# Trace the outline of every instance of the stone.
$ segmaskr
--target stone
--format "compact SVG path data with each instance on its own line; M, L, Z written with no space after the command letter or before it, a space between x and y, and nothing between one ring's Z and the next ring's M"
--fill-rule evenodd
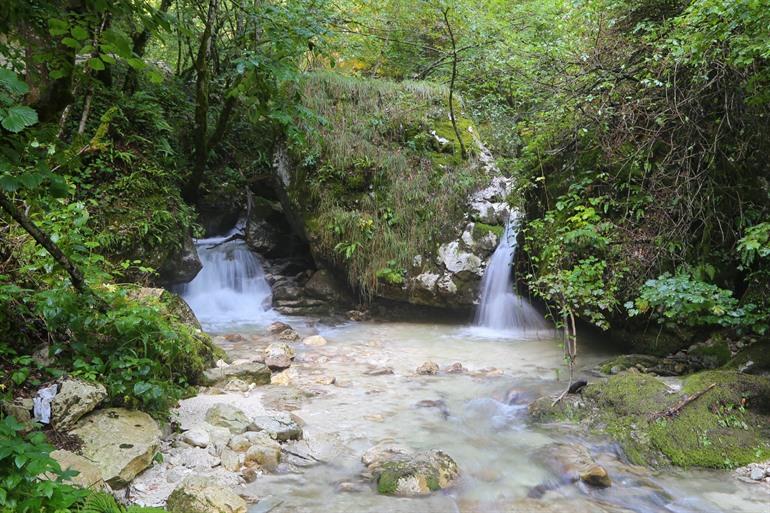
M210 436L208 432L202 428L194 428L183 433L182 432L181 440L190 445L196 447L205 448L209 445L210 441Z
M204 373L203 385L211 386L220 383L236 379L249 383L254 383L258 385L269 384L271 375L269 368L264 363L254 362L242 362L236 364L208 369Z
M600 465L596 464L592 464L580 472L579 477L581 481L591 486L603 488L610 487L612 483L606 469Z
M172 493L167 500L166 509L171 513L247 513L247 503L230 489L217 483L206 477L200 476L188 476Z
M207 412L205 418L208 423L212 425L227 428L232 434L238 434L246 432L251 422L244 412L239 409L224 403L218 403L211 407Z
M310 346L324 346L327 344L327 340L323 337L319 335L314 335L306 338L302 340L302 344Z
M248 383L240 379L236 378L227 382L227 383L224 387L224 391L235 392L248 392L251 387ZM271 383L272 381L272 375L271 377Z
M428 495L433 492L452 486L459 475L459 469L455 461L445 453L437 450L427 451L411 454L400 449L391 449L377 452L373 455L367 451L362 460L371 462L367 465L369 472L377 484L378 493L403 497L411 497Z
M437 363L430 361L426 361L416 369L416 373L420 375L436 375L439 371L439 367Z
M270 415L259 416L254 419L253 426L255 431L264 431L272 438L280 441L297 440L301 439L303 435L302 427L300 425L301 420L294 415L282 412L278 412Z
M265 356L265 364L271 369L284 369L290 367L293 359L295 356L295 351L288 344L282 343L273 343L268 345L264 352Z
M437 284L438 292L444 295L452 295L457 294L458 288L450 274L445 274L440 279Z
M193 240L191 234L186 234L183 238L182 246L171 254L169 258L162 263L158 269L159 278L163 284L170 285L185 283L192 281L202 268L202 264L200 260Z
M287 386L295 382L299 376L297 370L293 368L289 368L279 373L273 374L271 380L271 384L276 385L280 385Z
M292 329L290 325L279 321L272 323L268 328L268 332L272 334L278 334L282 332L287 330Z
M258 438L252 436L250 441L252 445L248 449L245 454L245 464L255 463L266 470L271 471L275 471L281 459L281 446L266 433L260 433L262 436Z
M15 417L18 422L25 423L30 422L32 418L33 402L32 398L15 398L11 401L3 401L1 404L3 413L6 415Z
M450 374L458 374L465 373L467 369L466 370L460 362L454 362L445 369L446 372Z
M552 471L557 474L563 482L573 482L582 481L589 485L599 487L611 487L611 480L605 468L595 462L586 448L582 445L566 443L556 443L544 447L538 450L537 454Z
M81 450L83 456L97 465L101 471L102 479L114 489L123 487L141 472L150 466L160 446L161 432L156 421L145 413L119 408L110 408L92 412L79 420L72 432L81 439L83 444Z
M204 422L203 427L209 435L210 442L209 443L209 449L213 448L216 453L220 452L225 447L226 447L232 435L229 429L221 426L213 426Z
M751 469L750 474L750 479L754 480L755 481L760 481L764 479L766 473L764 468L757 466L756 466Z
M323 269L315 272L304 285L305 292L310 296L319 299L330 301L337 303L349 303L348 292L342 288L328 271Z
M207 450L196 447L185 447L175 449L169 458L169 462L175 466L179 466L198 471L203 471L208 470L222 463L219 457L211 454Z
M227 470L231 472L238 472L241 468L245 460L242 454L240 454L229 448L224 448L220 453L221 465Z
M438 252L438 263L444 266L450 273L457 274L463 272L467 272L479 276L483 275L483 263L480 258L472 253L467 252L460 249L459 241L453 241L440 246Z
M413 281L415 287L421 289L431 292L435 291L438 280L441 275L433 273L426 272L416 276Z
M59 391L52 401L51 406L53 427L60 431L67 431L74 427L78 420L86 414L94 410L107 396L107 391L103 385L76 379L67 379L61 383Z
M92 462L81 456L69 451L63 450L56 450L50 453L51 457L58 462L62 470L71 470L79 473L70 479L71 483L80 487L95 490L107 490L106 484L102 477L102 473L99 467ZM51 480L55 477L51 475Z
M372 367L365 371L364 372L365 375L373 376L377 376L390 375L394 374L394 371L392 367Z
M250 483L255 482L259 474L255 467L244 467L241 473L241 476L246 483Z
M295 330L291 329L292 330L285 330L279 334L279 339L286 341L293 342L300 341L301 337Z

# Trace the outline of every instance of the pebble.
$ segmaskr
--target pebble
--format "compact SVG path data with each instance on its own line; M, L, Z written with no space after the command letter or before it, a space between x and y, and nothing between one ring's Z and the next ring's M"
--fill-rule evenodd
M437 363L430 361L426 361L416 369L416 373L420 375L436 375L439 371L439 367Z

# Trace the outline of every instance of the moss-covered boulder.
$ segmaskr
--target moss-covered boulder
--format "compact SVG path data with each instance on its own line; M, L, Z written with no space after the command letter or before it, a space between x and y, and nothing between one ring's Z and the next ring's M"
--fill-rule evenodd
M410 497L428 495L432 492L451 487L459 475L459 468L453 459L442 451L434 450L415 453L396 446L383 445L374 447L365 454L362 459L367 466L367 474L376 482L378 494Z
M170 513L246 513L247 505L245 501L230 489L217 483L206 477L198 476L190 476L185 479L172 493L168 498L166 508Z
M603 382L588 385L583 392L580 406L561 405L549 410L547 401L539 400L530 408L537 420L566 419L585 423L597 431L615 438L622 446L630 461L637 464L717 468L740 466L770 456L770 378L743 374L732 371L707 371L692 375L685 379L680 390L673 389L656 377L633 370L615 375Z

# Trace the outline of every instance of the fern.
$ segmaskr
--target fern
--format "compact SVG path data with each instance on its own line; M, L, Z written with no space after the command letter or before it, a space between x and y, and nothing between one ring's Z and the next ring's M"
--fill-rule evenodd
M107 493L99 492L88 496L81 507L78 513L125 513L125 508L118 504L113 496Z

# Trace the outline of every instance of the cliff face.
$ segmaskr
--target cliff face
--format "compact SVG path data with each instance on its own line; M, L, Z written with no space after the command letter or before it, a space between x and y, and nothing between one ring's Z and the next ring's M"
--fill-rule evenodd
M364 295L439 307L469 307L475 303L487 260L496 246L511 207L506 202L512 191L512 181L500 174L490 153L484 148L467 117L456 120L468 154L462 155L448 113L446 89L421 83L353 79L327 74L311 75L299 90L309 114L299 123L304 129L275 152L275 176L284 211L297 232L306 237L317 265L345 277L350 285Z

